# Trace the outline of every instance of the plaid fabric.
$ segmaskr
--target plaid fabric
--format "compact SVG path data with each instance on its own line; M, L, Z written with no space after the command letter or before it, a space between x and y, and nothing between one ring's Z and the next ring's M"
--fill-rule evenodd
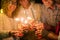
M50 8L48 8L43 5L42 4L41 11L41 20L42 22L52 26L56 26L56 24L59 20L60 22L60 11L57 7L56 5L55 8L53 10Z
M41 7L41 21L46 24L48 25L44 28L47 29L49 30L47 31L51 31L55 33L56 29L57 22L59 22L60 20L60 11L56 5L55 8L53 10L50 8L48 8L43 5Z

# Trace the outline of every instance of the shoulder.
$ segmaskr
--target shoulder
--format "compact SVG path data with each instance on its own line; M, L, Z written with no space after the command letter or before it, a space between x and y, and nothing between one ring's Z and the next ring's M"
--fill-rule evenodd
M19 13L21 10L21 6L20 6L16 8L12 15L14 17L16 17Z
M33 6L33 8L41 10L39 9L41 9L41 5L43 4L34 3Z
M42 4L34 3L33 6L36 7L40 7L41 5Z
M38 9L41 9L46 7L42 4L35 3L33 6Z

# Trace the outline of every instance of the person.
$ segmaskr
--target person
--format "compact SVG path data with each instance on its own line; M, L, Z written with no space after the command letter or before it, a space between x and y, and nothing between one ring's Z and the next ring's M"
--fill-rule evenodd
M60 1L59 0L55 0L56 2L56 4L60 10Z
M1 12L2 11L0 14L0 40L10 40L11 39L12 40L12 38L10 38L11 34L10 36L10 31L16 30L16 25L13 19L14 18L10 18L12 17L12 13L16 8L16 0L5 0L3 4L1 10L2 8Z
M13 16L17 23L18 23L18 30L20 30L19 32L22 32L23 34L22 36L20 36L20 40L38 40L38 38L35 36L35 32L38 32L39 35L40 37L40 33L42 31L43 28L43 23L40 22L40 5L39 4L35 4L36 3L30 2L30 0L18 0L18 2L20 6L19 5L15 12L14 12L14 14L13 14L14 16ZM18 34L15 35L19 36ZM34 30L37 29L37 31ZM38 30L41 30L41 31ZM42 39L39 39L42 40ZM37 22L35 23L35 22ZM37 26L37 27L36 27ZM32 29L32 30L31 29ZM37 33L36 33L37 34ZM43 40L44 40L44 39Z
M57 9L59 8L55 5L55 1L53 0L42 0L43 4L41 7L41 22L43 22L45 27L45 30L41 33L46 35L42 35L45 36L46 38L46 36L50 38L50 40L53 39L58 39L58 37L55 33L54 35L56 27L58 21L59 23L60 19L59 16L60 18L59 14L60 16L60 10ZM45 31L45 32L44 33L44 31ZM49 31L50 31L50 32L49 33ZM52 32L53 32L53 33L52 34Z

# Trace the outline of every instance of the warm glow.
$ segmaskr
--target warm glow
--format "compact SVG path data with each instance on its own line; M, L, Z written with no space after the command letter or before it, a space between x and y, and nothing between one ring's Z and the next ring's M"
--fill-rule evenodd
M22 17L18 18L15 18L15 21L21 22L23 24L29 24L29 21L30 23L33 19L32 18L28 16L27 18Z
M28 21L29 20L33 19L31 17L27 17Z
M15 18L15 21L19 21L19 18Z
M28 24L28 20L25 20L24 23L27 24Z
M25 19L22 17L21 16L20 20L23 24L24 23Z
M26 24L28 23L28 20L25 18L21 17L20 19L21 23Z
M1 8L0 13L3 13L3 9L2 10Z

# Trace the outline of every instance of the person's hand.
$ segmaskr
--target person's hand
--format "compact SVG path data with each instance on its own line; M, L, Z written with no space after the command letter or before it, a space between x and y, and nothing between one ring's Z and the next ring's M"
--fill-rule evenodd
M24 34L20 32L16 32L14 35L18 37L22 37L23 35Z
M44 29L44 24L40 22L40 23L35 24L37 30L41 30Z
M17 31L9 31L11 32L13 36L19 37L23 36L23 33L19 30Z
M35 29L40 30L44 29L44 24L40 22L34 20L30 22L30 27L33 28L37 28Z

